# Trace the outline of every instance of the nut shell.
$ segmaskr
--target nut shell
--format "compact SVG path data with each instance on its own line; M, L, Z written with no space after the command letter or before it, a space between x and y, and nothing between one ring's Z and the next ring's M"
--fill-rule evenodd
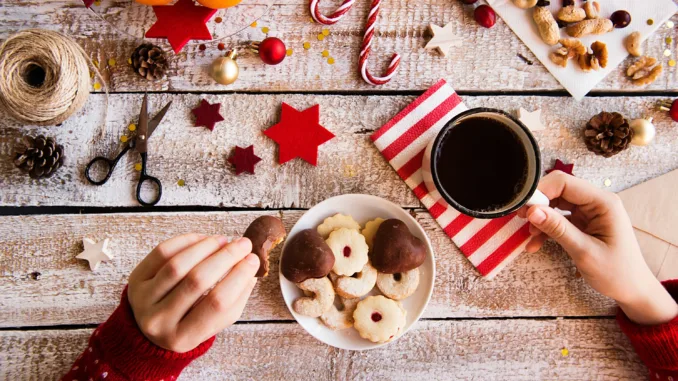
M255 277L264 277L268 275L269 269L269 254L279 243L283 241L286 235L286 231L280 219L270 216L261 216L253 221L248 227L244 233L244 237L249 238L252 243L252 253L256 254L260 260L260 267Z
M411 234L405 223L397 219L388 219L381 224L374 238L373 250L370 254L370 259L373 267L377 269L379 272L388 274L403 273L414 269L422 265L426 257L427 249L424 243L418 238Z
M330 248L315 229L307 229L299 232L289 239L283 252L280 266L282 274L290 281L296 283L300 283L310 278L321 278L327 276L334 265L335 258Z

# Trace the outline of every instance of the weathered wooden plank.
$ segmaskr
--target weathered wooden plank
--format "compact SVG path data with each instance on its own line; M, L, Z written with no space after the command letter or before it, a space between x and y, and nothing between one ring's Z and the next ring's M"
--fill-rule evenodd
M491 320L421 321L405 336L384 348L362 352L339 350L327 346L315 340L295 324L255 324L235 325L220 334L209 352L185 369L181 380L278 380L301 379L328 380L400 380L426 379L430 380L473 379L532 380L639 380L647 377L647 371L613 320ZM0 331L0 378L13 380L56 379L65 372L85 347L91 330ZM569 350L567 357L561 354L562 347Z
M89 215L48 215L0 217L0 296L0 327L99 323L105 320L118 303L120 293L132 269L156 244L172 236L194 231L210 234L224 234L230 237L241 235L252 220L262 214L279 215L280 212L212 212L208 213L172 213ZM551 243L539 254L525 254L491 281L482 279L444 233L427 212L416 212L416 216L433 242L437 265L437 273L434 294L424 316L431 318L503 316L611 316L614 312L614 303L591 290L575 273L575 268L559 246ZM244 320L292 320L282 298L277 272L280 247L271 254L271 275L259 282L243 316ZM115 257L111 263L102 264L96 273L89 272L86 262L74 258L82 250L81 240L85 236L96 240L111 237L110 248ZM283 220L288 231L301 215L301 211L283 211ZM34 271L41 274L36 281Z
M441 77L450 80L458 90L476 91L517 90L557 90L562 88L513 33L501 19L493 29L482 28L474 21L471 7L463 7L461 3L438 0L417 1L397 0L385 2L378 23L371 70L381 70L392 52L398 52L403 56L399 72L388 85L375 87L364 83L357 72L359 50L370 1L358 2L343 20L330 28L332 34L322 42L316 39L324 26L311 23L306 0L277 1L266 16L258 22L258 28L249 28L237 35L222 41L228 46L241 46L252 40L265 38L259 27L268 26L273 34L283 38L287 46L294 49L294 54L278 66L266 66L252 53L246 53L238 60L241 68L240 80L228 87L218 85L207 75L207 67L221 52L216 49L217 41L209 43L207 51L199 51L197 42L189 45L173 59L166 79L152 84L138 78L124 63L139 42L117 32L87 10L76 0L5 0L0 8L0 38L5 38L11 33L24 28L35 27L58 29L76 37L92 58L104 63L111 57L119 63L111 68L105 68L105 75L110 78L111 88L116 91L164 90L193 91L208 90L231 91L373 91L425 89ZM598 91L619 91L674 90L678 88L678 69L667 67L668 58L661 53L667 48L664 39L669 36L678 41L678 30L662 27L646 44L646 53L663 60L666 70L662 78L650 86L642 88L635 87L624 77L623 70L631 63L630 58L596 87ZM447 58L424 50L426 29L429 23L444 24L452 21L456 35L463 38L464 44ZM153 16L151 10L138 7L138 12L126 15L127 22L118 22L118 29L137 30L143 23L152 24ZM121 13L120 5L107 8L103 14L106 18ZM320 54L326 48L337 62L330 66ZM536 62L530 67L517 57L519 52ZM313 45L309 51L304 50L301 45L308 41ZM329 2L321 8L326 10L336 5ZM678 15L671 19L678 23Z
M171 99L174 103L165 119L149 142L149 173L161 179L164 185L163 198L159 205L199 205L245 207L258 206L274 208L297 207L308 208L331 196L348 193L363 193L381 196L404 206L417 207L419 202L370 141L369 135L386 122L415 97L409 96L256 95L238 94L234 95L160 94L151 96L152 110L157 110ZM535 133L542 149L545 169L549 168L556 158L575 163L575 174L600 186L609 178L612 182L611 190L618 191L678 168L678 130L666 113L654 110L658 97L601 97L589 98L580 103L563 97L467 96L464 100L469 107L485 106L509 110L543 108L543 121L549 129ZM139 160L137 154L127 154L108 183L100 187L89 185L83 175L85 165L96 155L114 155L119 149L119 137L137 117L141 99L139 95L116 94L110 97L108 122L103 129L104 96L91 96L85 108L59 127L30 129L9 121L0 131L0 155L8 157L16 140L26 133L44 133L54 136L65 148L67 158L65 166L53 178L34 181L13 167L12 160L0 160L0 205L138 206L134 193L138 176L133 166ZM299 159L282 165L277 164L278 146L261 132L278 121L280 104L284 101L301 110L316 103L321 105L320 122L337 136L319 148L319 166L313 167ZM587 151L581 137L586 120L602 110L625 112L630 118L654 116L658 135L650 147L633 147L611 159L599 157ZM194 120L190 111L202 98L223 103L222 112L227 120L218 124L214 131L193 127ZM264 160L256 166L256 174L236 176L227 159L236 145L245 147L255 144L255 153ZM179 179L185 179L186 187L176 186Z

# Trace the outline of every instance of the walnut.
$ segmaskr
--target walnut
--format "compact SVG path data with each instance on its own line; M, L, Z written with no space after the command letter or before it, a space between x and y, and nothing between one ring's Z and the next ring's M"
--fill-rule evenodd
M606 44L599 41L595 41L591 46L592 53L585 52L585 53L578 56L578 63L580 67L583 71L588 72L592 70L596 71L606 67L608 62L608 52Z
M589 19L581 21L566 28L566 31L569 36L577 38L592 34L602 34L607 33L613 30L614 28L612 21L608 19L597 18L595 19Z
M579 40L575 39L562 39L558 41L562 46L550 53L549 58L556 64L562 67L567 67L567 60L575 58L578 56L586 53L586 48Z
M637 31L632 33L625 39L624 43L627 50L631 55L638 57L642 55L641 40L641 34Z
M589 19L595 19L599 17L600 8L600 4L596 1L585 1L583 5L583 8L586 14L586 18Z
M652 57L644 56L639 58L636 62L629 67L626 72L627 76L630 77L634 85L641 86L653 83L658 78L664 69L661 64L656 65L658 61Z
M586 18L586 13L583 8L578 8L574 5L570 5L562 8L560 10L557 14L557 19L564 22L570 23L574 22L578 22Z
M606 44L600 41L596 41L591 45L591 49L595 58L599 63L600 67L606 68L608 61L608 52Z

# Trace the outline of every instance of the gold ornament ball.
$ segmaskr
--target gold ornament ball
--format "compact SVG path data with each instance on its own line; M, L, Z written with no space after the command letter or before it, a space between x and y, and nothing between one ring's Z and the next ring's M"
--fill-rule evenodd
M236 56L235 50L227 53L226 56L217 58L212 64L210 71L211 77L219 83L224 85L228 85L233 83L237 80L239 72L239 67L235 60Z
M631 144L635 145L644 146L649 144L654 139L656 132L655 126L652 123L652 118L648 118L646 119L636 119L630 122L629 125L634 132L634 135Z

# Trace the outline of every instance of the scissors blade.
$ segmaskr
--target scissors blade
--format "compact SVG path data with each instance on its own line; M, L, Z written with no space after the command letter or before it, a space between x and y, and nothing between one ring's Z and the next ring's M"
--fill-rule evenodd
M147 143L149 135L148 131L149 127L148 116L148 99L147 94L145 94L142 103L137 130L137 136L135 142L135 147L138 152L142 153L147 152Z
M148 127L147 136L150 137L158 126L164 117L170 107L172 103L172 101L171 101L165 105L155 116L148 124Z

